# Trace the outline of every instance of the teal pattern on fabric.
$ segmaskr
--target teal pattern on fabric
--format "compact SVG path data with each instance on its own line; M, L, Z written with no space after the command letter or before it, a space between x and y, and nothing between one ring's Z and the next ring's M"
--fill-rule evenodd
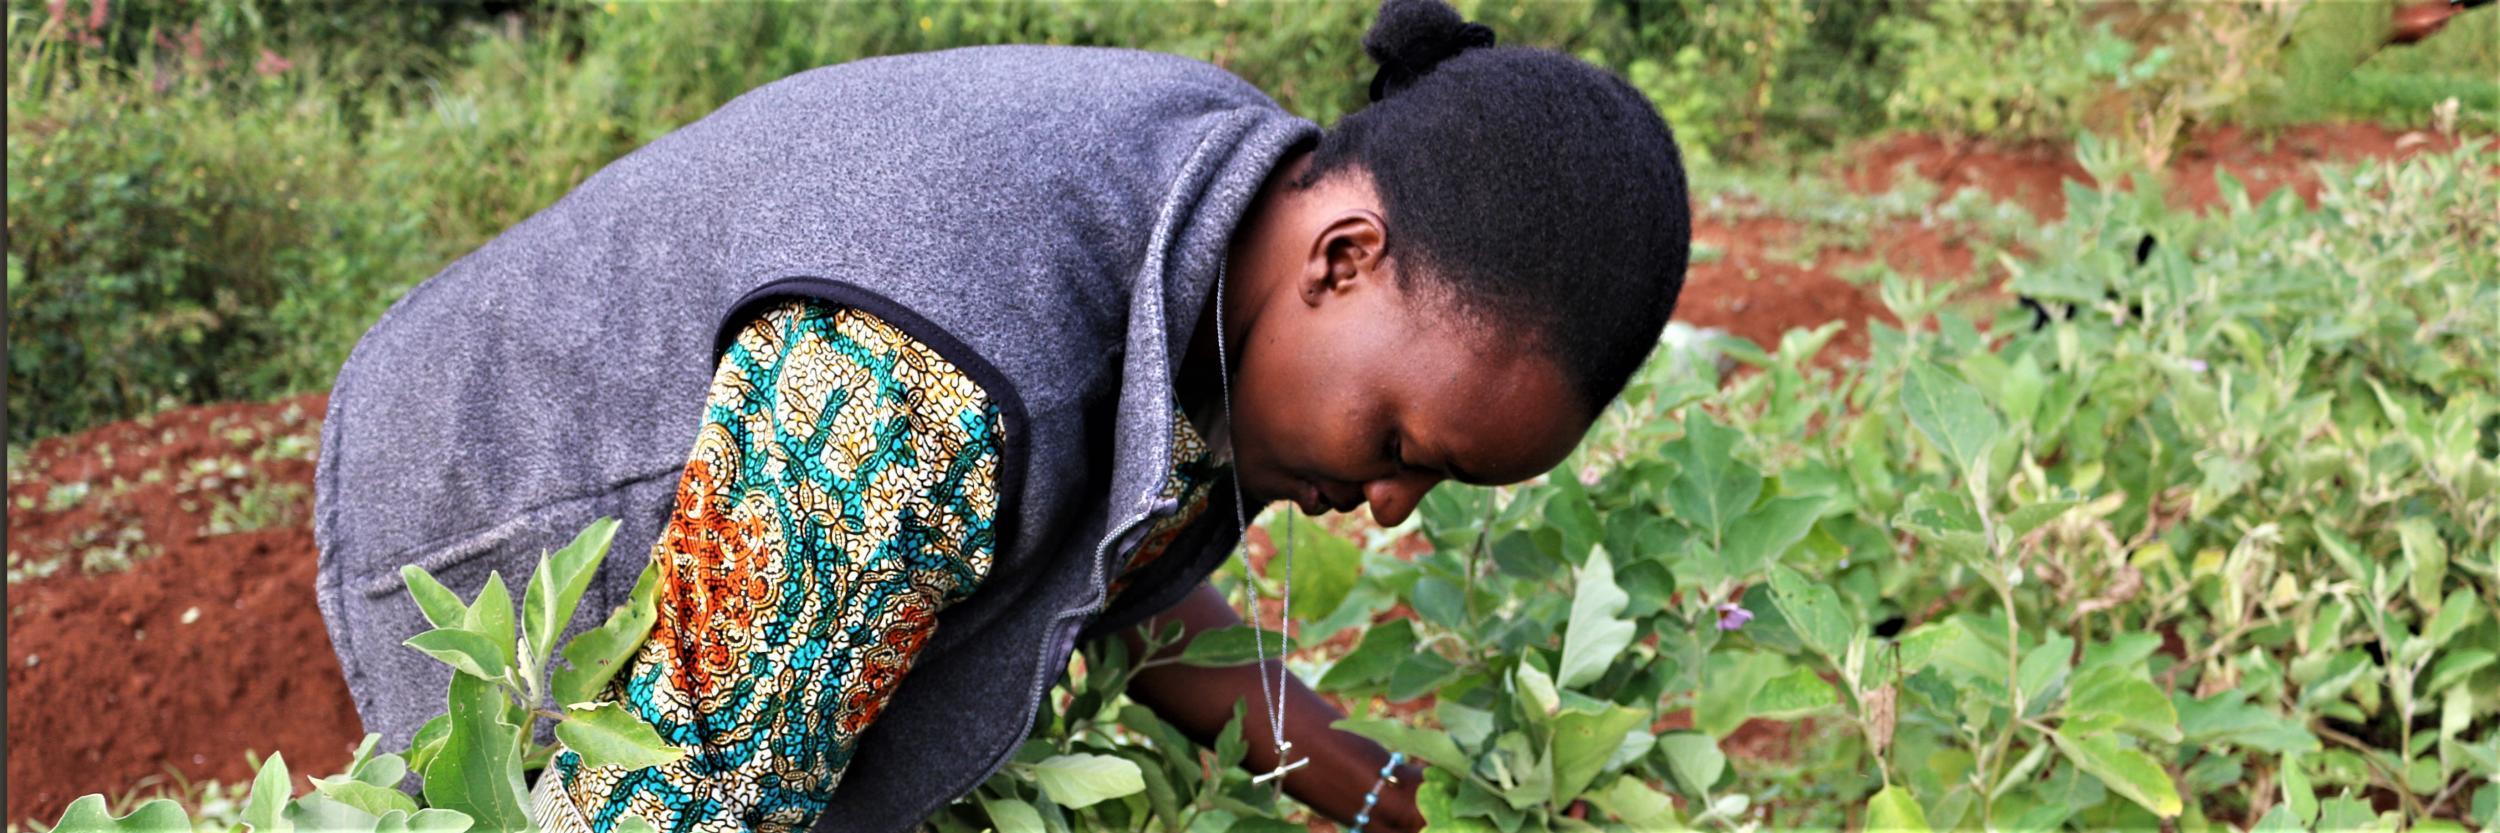
M671 519L651 555L660 561L659 622L607 695L652 723L664 739L691 753L677 763L639 770L586 766L575 751L560 752L550 771L561 780L561 796L538 798L549 830L607 833L629 812L667 831L795 831L813 825L852 759L859 735L876 717L935 629L937 612L969 595L987 575L995 552L996 470L1003 439L999 412L978 385L926 345L857 309L796 300L773 307L747 325L722 357Z

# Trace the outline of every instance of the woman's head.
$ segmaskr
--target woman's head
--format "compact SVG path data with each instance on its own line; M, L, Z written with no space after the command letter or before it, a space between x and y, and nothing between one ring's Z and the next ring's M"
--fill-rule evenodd
M1557 464L1648 355L1674 306L1686 266L1690 232L1683 168L1669 129L1646 98L1619 78L1569 56L1547 50L1491 46L1492 35L1436 0L1386 0L1364 47L1382 65L1371 106L1342 120L1311 149L1280 166L1236 241L1234 284L1247 291L1227 301L1227 319L1242 322L1234 433L1244 486L1254 500L1295 500L1308 510L1370 502L1382 523L1396 523L1442 478L1501 484L1526 479Z

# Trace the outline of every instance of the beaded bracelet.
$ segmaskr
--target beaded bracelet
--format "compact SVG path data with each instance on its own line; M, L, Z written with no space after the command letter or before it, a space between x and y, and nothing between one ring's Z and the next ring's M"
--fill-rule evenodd
M1377 803L1382 785L1388 783L1396 783L1395 769L1405 761L1402 753L1393 752L1390 758L1380 771L1379 776L1364 799L1364 808L1355 816L1355 824L1350 833L1364 833L1364 829L1370 820L1370 813Z

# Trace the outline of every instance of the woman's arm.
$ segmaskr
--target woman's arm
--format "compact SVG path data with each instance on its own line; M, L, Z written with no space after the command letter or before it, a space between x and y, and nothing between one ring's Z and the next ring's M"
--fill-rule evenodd
M1285 774L1285 789L1308 806L1340 822L1351 826L1389 753L1370 740L1329 727L1344 715L1291 675L1282 674L1287 686L1285 735L1295 757L1308 757L1309 763ZM1127 693L1202 744L1211 742L1230 719L1236 703L1246 703L1243 734L1248 746L1245 768L1264 773L1277 765L1258 667L1251 665L1220 668L1169 665L1146 670L1135 677ZM1184 637L1161 655L1175 655L1200 633L1240 624L1240 617L1212 586L1202 584L1173 608L1139 626L1146 631L1178 621L1184 628ZM1418 831L1424 826L1413 799L1422 774L1415 764L1406 764L1397 783L1384 785L1366 833ZM1145 648L1139 630L1121 634L1133 654Z
M659 564L658 618L651 635L603 696L649 720L666 740L693 753L671 764L641 769L584 766L572 752L559 753L533 799L539 826L555 833L608 833L622 814L640 815L663 830L798 831L810 827L832 796L863 732L877 717L936 629L936 614L983 582L992 560L999 416L979 387L926 346L863 311L795 300L772 308L745 326L720 363L671 517L650 556Z

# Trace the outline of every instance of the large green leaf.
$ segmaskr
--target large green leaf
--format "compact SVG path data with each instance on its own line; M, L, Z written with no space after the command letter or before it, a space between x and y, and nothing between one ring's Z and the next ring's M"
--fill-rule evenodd
M1756 716L1775 719L1791 719L1839 705L1839 695L1833 686L1810 668L1798 667L1786 674L1771 680L1753 694L1749 710Z
M633 769L663 765L684 758L685 751L663 739L649 723L616 703L601 703L589 708L567 707L564 712L565 718L555 725L555 734L565 747L579 754L587 766L616 766Z
M644 640L656 620L657 561L646 564L625 604L619 605L601 626L579 634L562 651L568 667L557 668L551 675L551 689L560 706L593 701L608 683L627 663Z
M463 813L487 830L516 830L528 826L526 793L517 749L520 729L508 720L509 702L499 686L464 674L454 674L448 692L450 726L442 748L425 773L423 794L429 806Z
M488 579L462 622L461 629L483 634L494 645L498 647L504 666L518 666L516 626L513 599L499 572L491 572Z
M1664 457L1678 465L1679 473L1668 485L1667 500L1677 517L1694 526L1712 543L1720 542L1736 519L1751 508L1762 487L1762 474L1732 457L1738 433L1717 423L1700 408L1687 409L1686 435L1664 448Z
M1009 798L996 799L984 797L980 801L985 812L998 833L1049 833L1040 816L1032 805L1020 800Z
M289 833L293 827L283 819L283 810L293 794L293 783L282 753L273 752L256 773L251 792L242 814L242 822L256 833Z
M1357 582L1361 570L1362 550L1352 542L1332 533L1317 523L1296 522L1293 513L1282 513L1282 519L1269 525L1269 532L1278 545L1277 555L1281 558L1290 552L1292 560L1290 568L1292 601L1291 615L1303 621L1314 621L1328 617L1341 606Z
M1396 619L1368 629L1357 647L1335 661L1319 679L1317 687L1324 691L1340 691L1355 687L1382 683L1402 659L1413 654L1417 641L1412 620Z
M377 786L344 776L334 776L314 780L316 791L322 795L363 812L379 817L396 810L404 814L414 814L420 809L414 800L394 787Z
M409 564L401 567L401 574L413 600L430 623L437 628L461 627L467 617L469 606L459 600L457 596L417 565Z
M1410 727L1392 720L1377 718L1350 718L1335 721L1331 727L1370 739L1393 751L1403 753L1433 766L1460 772L1472 771L1475 762L1463 753L1448 734Z
M1755 574L1770 565L1806 536L1820 515L1827 501L1819 496L1791 496L1770 499L1739 518L1727 533L1721 549L1726 574L1739 577Z
M529 652L521 664L525 672L535 675L555 653L554 642L565 628L607 553L618 525L614 518L602 518L593 522L563 548L542 558L524 591L522 626Z
M1780 612L1800 639L1808 646L1827 656L1837 657L1845 652L1857 628L1852 616L1829 584L1808 581L1803 575L1785 567L1774 567L1770 574L1773 598Z
M2077 767L2099 779L2103 784L2163 818L2176 817L2183 809L2183 803L2170 777L2157 760L2145 752L2123 746L2110 735L2095 735L2078 738L2069 736L2061 731L2052 735L2057 746Z
M157 799L146 802L126 816L112 817L103 796L90 794L77 799L70 804L52 829L52 833L190 833L192 826L187 814L179 804L170 799Z
M1668 761L1670 771L1682 786L1687 795L1699 797L1714 785L1725 770L1727 760L1713 737L1697 733L1679 732L1658 737L1657 747Z
M1115 756L1079 753L1053 756L1034 765L1034 778L1053 801L1068 808L1083 808L1105 800L1141 793L1146 788L1137 763Z
M2072 719L2106 718L2125 730L2143 737L2176 744L2181 738L2178 715L2169 698L2143 676L2141 670L2114 666L2102 666L2089 669L2076 677L2062 710Z
M1904 411L1915 427L1951 461L1956 471L1967 473L1983 460L2000 433L2002 426L1977 389L1950 371L1923 360L1916 360L1911 364L1901 392Z
M1199 633L1190 642L1179 657L1180 662L1190 665L1216 667L1247 665L1255 663L1262 652L1269 662L1276 662L1292 649L1283 633L1271 630L1258 630L1244 624Z
M1626 736L1649 725L1649 716L1640 710L1610 704L1595 713L1566 711L1556 716L1549 757L1553 766L1555 802L1566 804L1578 797L1594 779L1603 773L1606 764L1623 743Z
M1579 573L1556 679L1557 683L1566 688L1576 687L1597 679L1632 641L1636 629L1631 621L1618 618L1629 598L1614 582L1610 557L1602 547L1594 550Z
M459 628L437 628L414 636L402 643L424 652L464 674L483 680L500 680L506 672L505 650L485 634Z
M1922 807L1906 788L1896 785L1885 787L1868 801L1864 830L1870 831L1914 831L1921 832L1930 830Z

